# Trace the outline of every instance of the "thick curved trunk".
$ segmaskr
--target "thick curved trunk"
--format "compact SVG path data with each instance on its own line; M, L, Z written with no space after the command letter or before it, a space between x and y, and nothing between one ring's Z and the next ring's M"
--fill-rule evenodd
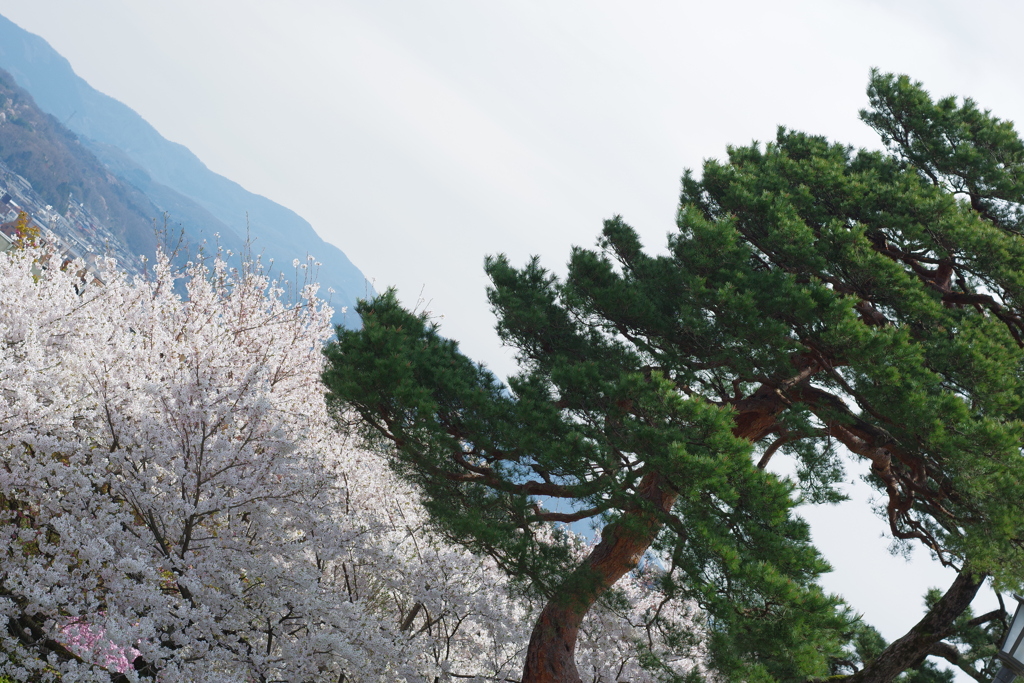
M655 538L661 525L657 514L638 509L626 513L618 520L604 528L601 540L586 559L561 585L542 611L531 636L526 658L522 683L581 683L574 656L579 627L585 615L597 599L625 574L636 566ZM677 495L665 488L661 475L652 472L642 479L637 492L639 497L663 512L670 511Z
M542 611L532 633L526 656L522 683L582 683L575 661L575 648L580 625L586 614L599 597L624 575L634 568L655 539L661 527L661 522L657 513L636 509L625 513L617 521L603 528L602 538L585 561L561 585ZM769 430L784 407L777 392L768 388L763 388L739 407L734 435L752 441L762 438ZM658 511L669 513L678 495L666 487L663 477L656 473L649 473L641 481L636 494Z
M903 636L892 643L875 659L854 675L844 679L844 683L888 683L908 668L913 668L928 655L931 647L950 634L954 622L970 604L984 581L985 576L975 576L962 571L947 591L926 615Z
M582 683L575 662L575 648L580 624L586 612L562 606L550 600L542 612L531 635L524 667L522 683Z

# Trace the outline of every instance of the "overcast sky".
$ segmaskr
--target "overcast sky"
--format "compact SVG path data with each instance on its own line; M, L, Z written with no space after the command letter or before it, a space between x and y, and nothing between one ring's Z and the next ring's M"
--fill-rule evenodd
M464 350L504 375L513 367L493 334L481 265L485 254L505 252L517 263L536 253L558 273L573 244L591 246L604 219L620 213L658 250L672 227L682 169L723 154L726 144L771 139L779 123L860 146L878 147L876 138L857 118L871 66L921 79L934 95L968 95L1003 118L1024 121L1020 28L1024 23L1024 3L926 0L671 2L576 0L280 1L246 0L0 0L0 13L49 41L91 85L134 108L166 137L189 147L212 169L300 213L324 238L339 246L379 289L394 285L410 306L423 296L448 335L462 341ZM885 553L884 526L862 503L810 514L818 543L838 568L825 584L841 592L891 639L918 620L924 585L947 585L953 577L932 567L921 551L910 565Z

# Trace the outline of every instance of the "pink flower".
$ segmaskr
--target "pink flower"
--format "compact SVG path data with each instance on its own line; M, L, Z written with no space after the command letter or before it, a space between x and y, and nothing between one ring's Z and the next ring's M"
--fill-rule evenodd
M84 659L109 670L123 673L132 669L132 662L140 653L134 648L120 646L109 640L104 638L105 631L100 627L87 623L84 619L78 618L61 627L60 631L67 647L73 652Z

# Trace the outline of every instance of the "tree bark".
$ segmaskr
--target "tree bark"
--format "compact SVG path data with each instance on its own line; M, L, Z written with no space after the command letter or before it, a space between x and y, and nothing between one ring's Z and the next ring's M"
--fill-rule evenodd
M624 575L634 568L655 539L662 525L658 513L640 507L624 513L620 519L604 528L601 540L582 564L560 586L541 612L530 639L525 662L522 683L582 683L575 661L575 649L580 625L586 614L599 597ZM780 394L770 387L764 387L737 405L738 413L733 435L755 442L769 433L777 416L786 406ZM659 473L649 473L642 478L637 490L638 497L663 514L670 512L677 497Z
M582 564L562 584L543 609L532 633L527 652L522 683L582 683L575 661L575 649L580 623L595 601L626 573L634 568L654 540L661 526L657 513L638 508L624 514L620 519L604 528L601 540ZM637 490L638 496L661 512L669 512L678 496L665 487L662 475L651 473L642 478Z
M970 604L984 581L985 576L975 576L964 570L930 611L906 634L889 645L879 656L860 671L845 679L843 683L889 683L905 670L914 667L928 655L933 646L951 633L954 622Z

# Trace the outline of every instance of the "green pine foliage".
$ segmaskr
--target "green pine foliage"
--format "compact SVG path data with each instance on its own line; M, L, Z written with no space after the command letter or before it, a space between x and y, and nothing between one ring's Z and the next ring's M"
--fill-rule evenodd
M816 581L829 567L810 543L807 525L792 511L801 501L838 502L845 461L878 488L895 542L923 544L938 560L976 577L990 576L998 590L1024 589L1024 459L1024 353L1024 147L1011 124L954 97L934 102L917 82L873 72L863 120L881 134L888 152L861 151L781 127L774 142L729 148L727 156L683 177L678 223L665 255L649 255L636 232L618 217L606 222L596 249L574 248L565 280L557 279L535 259L518 269L502 255L486 260L500 339L516 350L521 370L503 386L486 369L464 357L427 317L404 310L392 291L360 304L363 330L345 331L329 349L325 380L338 410L356 410L401 475L420 486L437 526L453 538L497 558L510 573L544 596L585 604L602 590L601 577L575 571L559 536L537 532L550 522L590 518L616 533L643 535L645 519L657 519L650 550L665 564L661 590L699 606L711 666L729 680L794 681L852 672L872 662L887 645ZM948 640L978 669L998 626L960 617ZM908 683L950 680L929 661L918 661L899 679ZM669 511L655 507L643 485L653 477L675 498ZM771 457L794 457L797 476L780 478L764 469ZM564 498L575 513L550 514L537 501Z

